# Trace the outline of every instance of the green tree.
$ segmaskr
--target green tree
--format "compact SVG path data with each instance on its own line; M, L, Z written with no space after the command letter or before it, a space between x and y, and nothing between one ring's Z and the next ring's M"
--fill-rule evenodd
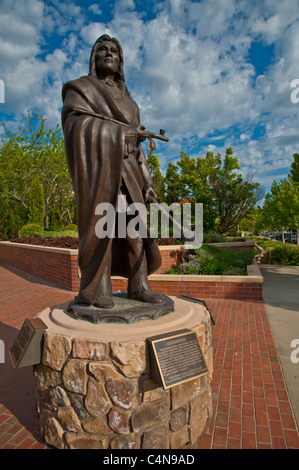
M44 226L45 210L44 193L43 188L38 179L39 178L35 178L32 182L29 193L28 198L28 223L34 223L39 225Z
M49 215L49 229L53 231L54 231L60 228L62 224L61 219L61 210L59 205L59 201L55 201L54 205L51 208Z
M285 178L278 182L277 181L273 181L270 192L265 197L264 203L259 214L259 225L261 229L268 230L291 230L295 229L299 235L299 154L293 154L294 161L291 165L290 173L287 178ZM299 236L298 238L298 245L299 243Z
M167 204L170 204L174 202L178 202L178 197L181 197L180 190L180 177L178 173L178 167L174 164L170 162L166 171L165 181L166 189L165 195L166 195L165 199Z
M238 158L233 156L233 152L232 148L228 148L222 164L220 162L215 168L211 176L210 181L215 198L218 216L217 230L222 233L228 232L238 226L241 220L252 212L256 206L257 202L263 198L263 191L259 183L253 181L253 176L249 174L244 179L238 171L240 167Z
M181 158L177 165L180 167L181 187L183 191L182 197L186 197L191 203L203 203L203 225L206 232L214 229L217 216L214 194L213 193L210 179L220 158L218 154L216 158L211 152L207 152L205 158L191 158L183 152L181 152Z
M290 175L294 183L299 183L299 155L298 153L294 153L296 154L293 154L294 161L291 165Z
M279 182L275 181L272 184L270 192L266 195L262 209L261 220L264 229L272 230L285 229L288 230L294 228L298 230L299 226L299 187L293 183L291 178L287 179L285 178Z
M28 111L24 119L24 125L14 132L9 130L7 126L3 123L4 132L1 136L0 159L0 192L5 202L14 201L28 211L30 188L34 179L38 178L44 190L45 218L45 229L49 227L49 212L58 199L62 213L61 217L64 222L68 224L73 222L72 217L74 203L74 196L71 179L67 166L64 149L64 141L58 124L55 130L45 128L46 119L37 115L34 116Z
M262 230L262 226L260 224L260 214L262 210L259 206L256 208L241 220L239 224L239 231L242 232L242 231L247 232L251 232L257 235L258 235L261 230Z
M168 203L177 202L181 199L187 198L190 203L203 203L203 222L205 231L213 230L216 226L217 231L223 233L233 229L238 225L240 221L254 209L256 204L262 197L262 191L259 184L254 182L252 176L243 178L239 172L240 168L238 157L233 156L233 150L228 147L223 162L220 154L215 155L211 152L207 152L205 158L191 158L183 152L181 152L181 157L176 166L170 162L165 177L167 201Z
M19 203L0 194L0 239L7 240L13 238L18 237L20 232L21 227L25 225L27 221L27 210Z
M147 161L149 169L151 173L155 189L155 191L157 195L157 201L161 203L165 201L165 184L164 180L165 180L161 172L160 167L159 159L158 159L157 155L152 154L148 159Z

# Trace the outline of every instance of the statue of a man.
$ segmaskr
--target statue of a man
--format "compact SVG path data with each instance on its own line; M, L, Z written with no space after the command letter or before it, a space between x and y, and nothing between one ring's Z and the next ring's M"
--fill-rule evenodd
M125 84L122 48L116 39L103 34L95 43L91 52L89 74L78 79L65 84L62 91L63 102L62 117L66 155L76 197L79 240L79 251L78 258L81 275L80 293L75 300L77 304L85 304L103 308L113 307L111 275L120 275L128 278L128 298L150 303L162 303L161 295L153 292L148 281L148 275L156 271L161 265L161 257L154 239L150 239L149 232L146 238L117 237L117 215L119 195L125 196L127 204L147 202L147 198L155 195L153 184L141 143L144 139L144 127L140 125L139 108L131 97ZM96 207L102 203L112 204L115 209L116 236L101 238L97 236L95 228L100 216L96 214Z

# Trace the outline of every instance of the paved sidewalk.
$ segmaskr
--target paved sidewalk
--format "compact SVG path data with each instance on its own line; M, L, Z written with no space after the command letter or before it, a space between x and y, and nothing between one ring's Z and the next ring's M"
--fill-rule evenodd
M264 278L263 295L267 315L271 328L277 352L283 371L285 380L291 403L297 424L299 430L299 266L262 265L261 270ZM291 347L292 342L296 343ZM292 352L295 357L291 357Z
M224 300L211 300L206 303L216 323L213 334L214 368L212 387L213 397L213 416L207 423L206 434L200 439L199 448L210 449L248 449L263 448L274 449L299 448L299 438L287 391L263 302L256 302ZM47 447L41 438L38 430L31 367L16 370L12 368L8 352L24 320L34 316L46 307L62 303L73 298L73 294L40 282L36 278L11 267L0 266L0 293L1 299L0 322L0 339L4 341L6 349L5 363L0 365L0 449L31 449Z

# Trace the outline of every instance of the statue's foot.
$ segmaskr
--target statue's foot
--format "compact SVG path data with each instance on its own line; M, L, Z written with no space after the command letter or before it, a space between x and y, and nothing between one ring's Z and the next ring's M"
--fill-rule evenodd
M146 290L146 291L134 293L128 293L128 297L129 299L136 300L147 303L160 303L164 302L160 294L152 292L151 290Z
M79 292L78 296L75 297L75 303L78 304L86 305L90 305L90 302L80 293Z
M89 306L92 305L98 308L110 308L114 306L114 301L113 303L112 297L103 295L101 296L97 296L96 300L95 300L94 304L91 304L80 292L79 295L75 297L75 303L77 304Z
M114 305L114 303L111 297L103 295L97 297L96 300L93 305L96 307L101 308L112 308Z

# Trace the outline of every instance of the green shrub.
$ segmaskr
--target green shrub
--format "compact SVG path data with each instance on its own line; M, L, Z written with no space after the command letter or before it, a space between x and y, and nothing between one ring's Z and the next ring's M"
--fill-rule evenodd
M20 231L20 236L23 237L28 237L36 235L39 232L43 230L43 226L40 225L35 223L30 223L32 224L28 224L22 227Z
M63 228L64 231L70 230L71 231L77 231L78 229L77 225L75 224L70 224L64 227Z
M229 232L225 234L229 237L239 237L241 236L241 232L239 232L236 230L231 230L233 231L229 231Z
M44 230L37 233L39 237L52 237L57 238L69 236L67 237L73 237L77 238L78 236L78 232L75 230L67 230L59 229L54 231L48 231L50 230L44 231Z
M266 251L271 251L277 247L281 247L281 245L280 241L274 241L266 239L259 238L255 238L256 243Z
M205 232L207 233L203 233L203 243L221 243L226 241L226 236L222 234L215 232Z
M177 266L170 272L178 274L192 274L215 275L221 275L225 274L230 275L247 275L247 266L253 263L254 251L248 250L236 253L232 251L223 250L215 246L203 245L200 249L185 253L184 256L179 257L177 261Z
M219 259L211 257L210 257L203 263L201 267L200 274L209 275L222 275L225 270L227 266L224 260Z
M235 276L247 274L247 272L245 274L244 269L245 268L234 267L230 267L224 271L223 274L224 275L235 275ZM245 270L247 271L247 269Z
M61 212L59 205L59 202L55 202L53 206L51 208L49 214L49 229L52 231L56 231L60 228L61 228L62 223L60 218Z
M294 247L288 247L284 245L277 247L270 252L270 263L272 264L276 264L294 266L298 266L299 264L299 249Z

